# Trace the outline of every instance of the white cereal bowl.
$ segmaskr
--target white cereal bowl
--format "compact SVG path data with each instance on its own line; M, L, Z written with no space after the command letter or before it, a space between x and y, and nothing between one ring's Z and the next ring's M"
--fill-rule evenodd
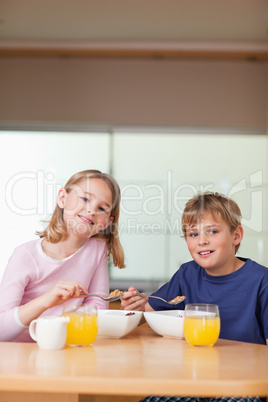
M98 310L98 332L97 337L108 338L120 338L126 335L136 328L139 324L143 313L139 311L115 310L110 309L108 310ZM130 313L133 314L126 315Z
M149 326L158 334L164 337L179 339L184 339L184 310L166 310L164 311L144 312L144 316Z

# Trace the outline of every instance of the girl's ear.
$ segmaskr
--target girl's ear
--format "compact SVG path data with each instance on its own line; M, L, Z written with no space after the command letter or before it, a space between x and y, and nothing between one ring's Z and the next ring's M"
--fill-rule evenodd
M244 231L242 226L240 224L234 231L234 238L233 245L235 245L235 246L241 243L242 239L243 239L243 235Z
M65 189L63 188L59 190L57 198L57 203L60 208L63 209L65 205L66 195L67 194Z
M108 220L107 224L105 228L106 229L109 225L110 227L110 224L114 221L114 217L111 216Z

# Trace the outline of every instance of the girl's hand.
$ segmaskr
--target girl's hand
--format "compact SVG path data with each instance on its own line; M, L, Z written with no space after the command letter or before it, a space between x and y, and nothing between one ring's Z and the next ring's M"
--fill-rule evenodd
M129 287L128 291L124 292L124 294L121 299L121 309L126 310L146 311L148 308L148 297L138 296L137 295L138 291L135 287L131 286L132 287Z
M46 309L62 304L71 299L84 297L86 296L81 296L81 292L87 295L88 291L81 283L75 281L61 280L56 284L47 292L41 296L43 300Z
M83 297L86 297L81 295L81 291L86 294L88 293L86 288L80 283L76 281L71 281L61 280L56 284L48 291L42 295L19 307L18 311L19 319L23 325L28 326L32 320L38 318L43 312L52 307L62 304L71 299Z

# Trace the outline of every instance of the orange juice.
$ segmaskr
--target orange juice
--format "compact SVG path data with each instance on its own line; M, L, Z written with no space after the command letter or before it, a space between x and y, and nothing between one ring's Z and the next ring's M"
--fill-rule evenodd
M214 345L218 339L220 331L220 317L196 316L191 317L185 317L184 322L184 333L186 341L191 345L210 346Z
M70 322L67 325L67 336L66 343L69 345L81 345L88 346L92 344L95 340L97 335L98 329L98 324L97 313L92 313L88 314L84 312L73 311L69 312L63 313L63 316L66 316L70 318Z

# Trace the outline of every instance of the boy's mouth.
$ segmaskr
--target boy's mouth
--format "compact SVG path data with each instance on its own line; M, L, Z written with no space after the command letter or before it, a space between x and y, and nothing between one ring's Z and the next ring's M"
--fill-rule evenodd
M78 215L80 219L81 219L87 223L91 225L95 225L94 224L93 220L92 220L88 218L83 217L85 216Z
M198 253L200 256L207 256L213 253L215 251L209 250L205 250L207 251L202 251Z

